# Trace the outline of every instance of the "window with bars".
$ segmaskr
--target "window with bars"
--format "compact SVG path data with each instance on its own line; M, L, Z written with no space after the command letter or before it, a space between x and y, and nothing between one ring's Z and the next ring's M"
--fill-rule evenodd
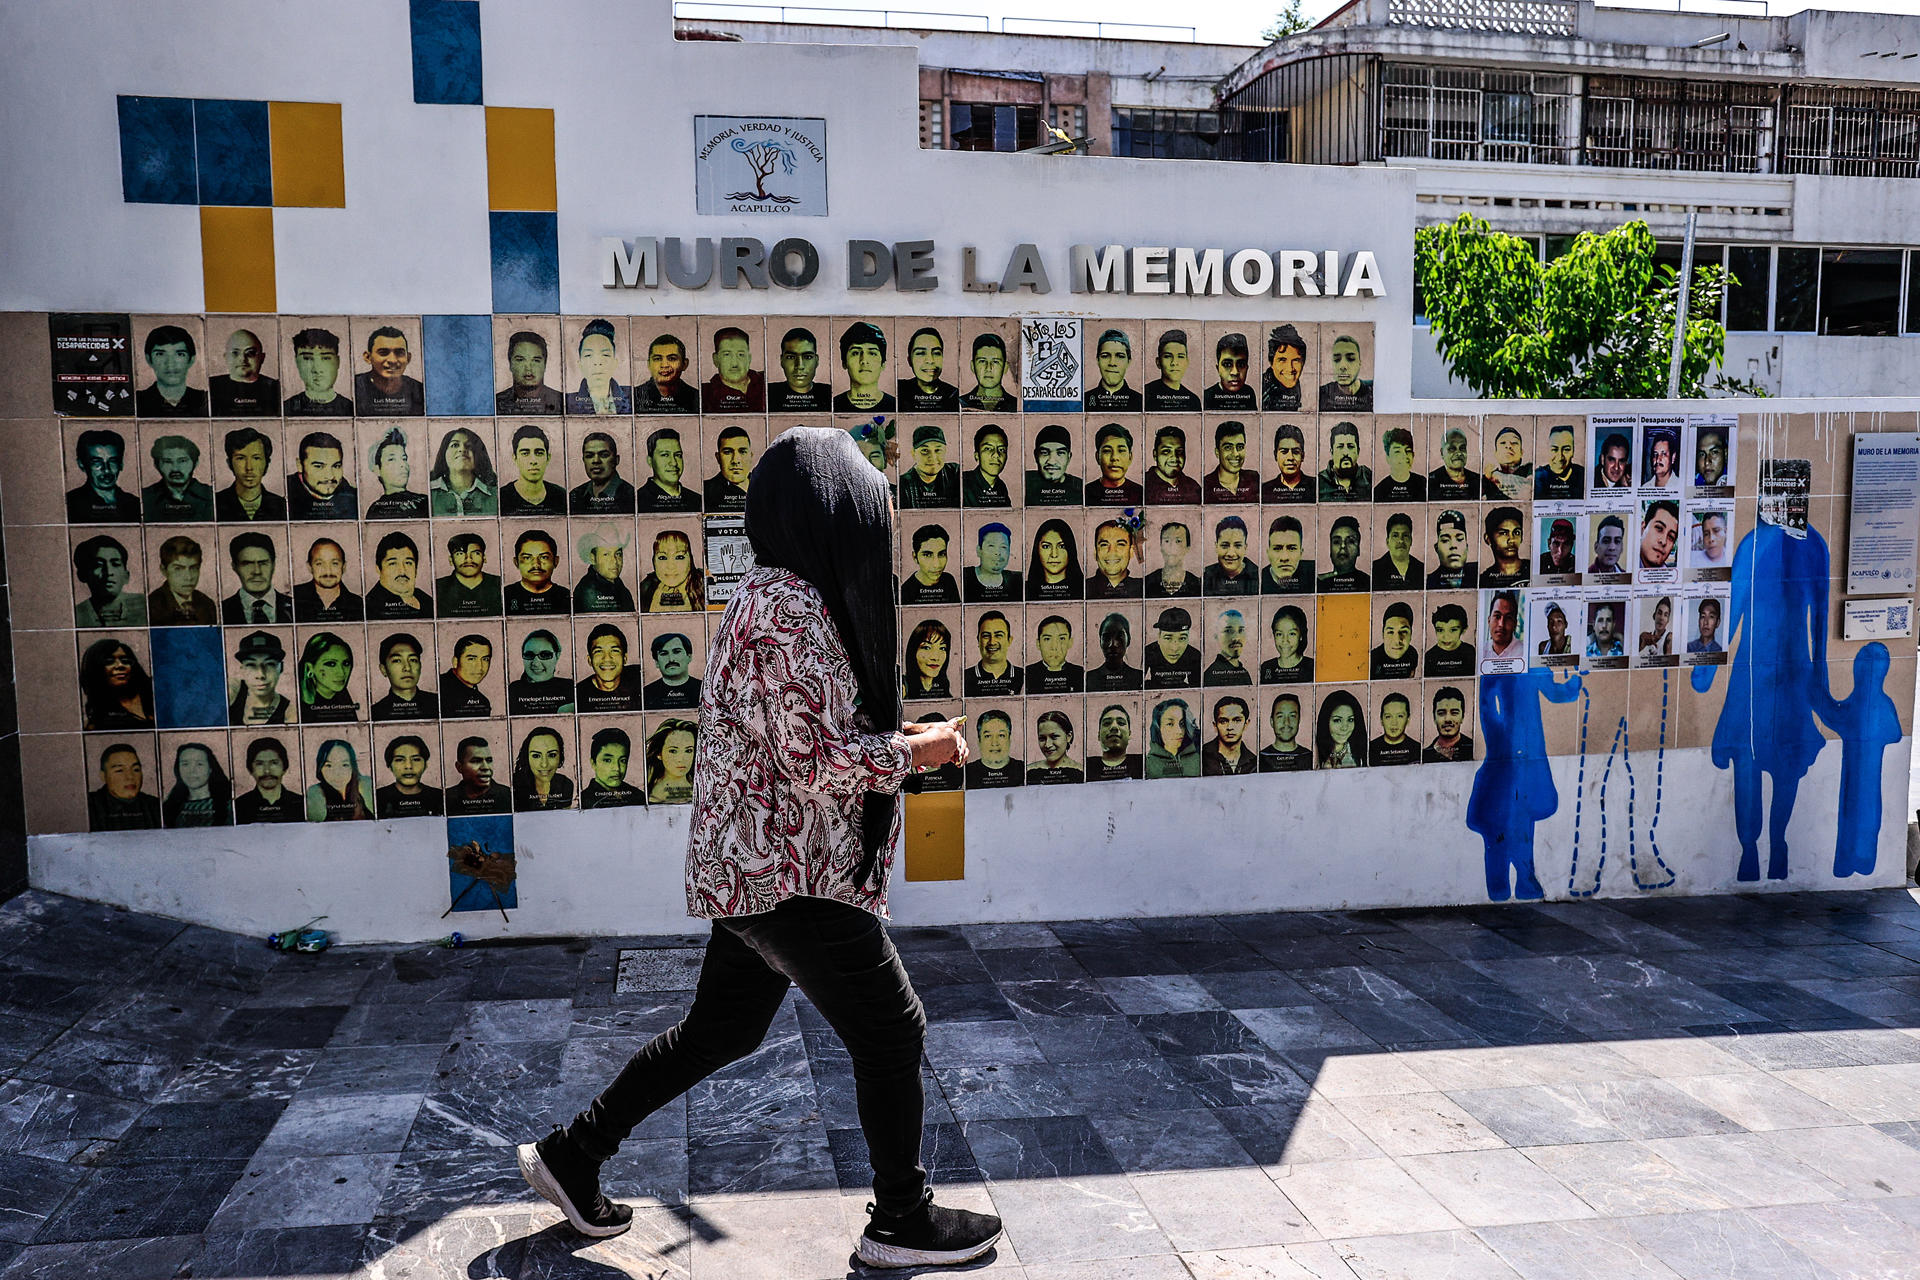
M1787 89L1781 165L1782 172L1862 176L1920 177L1920 92L1823 86L1792 86Z
M1233 159L1233 139L1222 130L1220 113L1213 111L1190 111L1116 106L1112 113L1112 151L1114 155L1140 158Z
M922 100L920 104L919 122L920 126L920 145L927 149L944 149L946 145L944 104L938 100Z
M1522 163L1574 164L1579 106L1577 79L1570 75L1387 63L1382 66L1381 124L1382 152L1387 156Z
M1585 128L1585 163L1596 166L1711 172L1766 172L1771 170L1777 89L1767 85L1613 76L1588 77Z
M956 150L1009 152L1028 149L1041 143L1040 109L1037 105L951 103L951 148Z

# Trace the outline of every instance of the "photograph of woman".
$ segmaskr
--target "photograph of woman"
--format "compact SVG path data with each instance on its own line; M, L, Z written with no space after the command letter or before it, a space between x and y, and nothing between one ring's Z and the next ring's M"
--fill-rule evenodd
M905 651L904 698L911 700L948 699L953 696L948 673L952 642L950 627L936 619L924 619L918 623L910 634Z
M680 529L666 529L655 535L652 546L651 570L641 581L639 595L640 610L647 613L700 611L706 608L704 572L695 565L690 537Z
M1078 556L1077 538L1072 527L1066 520L1056 517L1044 521L1034 534L1026 583L1027 599L1031 601L1081 600L1084 590L1084 575Z
M626 415L632 413L631 388L619 382L615 376L620 364L615 325L605 318L595 318L585 325L578 343L575 368L581 375L579 386L566 395L565 412L570 415Z
M691 803L693 796L692 774L697 750L698 726L694 721L671 717L661 723L647 739L646 770L649 803L670 804Z
M1146 779L1169 778L1196 778L1200 776L1201 756L1197 720L1185 699L1163 700L1154 707L1150 724L1150 743L1144 765Z
M173 764L173 785L162 801L162 820L166 828L227 826L233 823L233 794L231 780L208 745L189 742L176 747Z
M441 440L430 475L429 491L431 515L436 518L472 516L495 516L499 514L498 479L486 444L475 431L462 427L449 431Z
M1357 698L1347 690L1339 689L1328 695L1320 704L1316 729L1316 753L1317 767L1323 769L1360 767L1367 764L1367 738L1362 707Z
M542 725L528 731L522 740L515 763L512 782L515 811L522 812L571 808L575 795L575 782L558 771L565 766L564 738L558 729Z
M1036 717L1034 731L1038 754L1028 762L1027 781L1029 785L1052 785L1078 783L1084 780L1084 770L1074 752L1075 732L1073 723L1066 711L1049 708Z
M307 821L324 822L369 820L374 816L372 779L360 770L356 751L351 742L335 738L323 741L316 752L315 774L317 781L307 789Z
M132 648L122 640L107 638L93 641L83 653L80 665L80 684L83 706L83 729L110 730L153 727L152 680Z
M302 720L307 723L343 723L359 720L359 707L353 691L354 655L347 641L332 632L320 632L311 636L303 647L299 661L299 689Z

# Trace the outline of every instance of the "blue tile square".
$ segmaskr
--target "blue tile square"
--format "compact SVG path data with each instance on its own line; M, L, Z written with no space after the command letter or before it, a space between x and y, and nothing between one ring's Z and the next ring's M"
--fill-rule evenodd
M198 165L199 202L205 206L270 206L272 202L271 149L268 105L265 101L198 100L194 101L194 127Z
M414 101L423 104L479 105L483 104L479 5L476 0L410 0L411 47L414 79Z
M513 819L510 814L447 818L447 838L449 849L478 840L485 851L496 853L514 853ZM517 907L517 880L497 892L484 882L456 871L449 865L451 909L455 911L491 910Z
M559 313L557 214L550 212L491 212L490 217L493 300L495 313Z
M157 728L164 729L225 726L227 719L225 659L219 627L160 627L151 629L153 672Z
M423 317L424 367L431 372L425 382L426 414L438 417L491 416L494 411L491 316L485 315L428 315Z
M198 196L192 99L127 96L117 98L124 200L137 203L196 204Z

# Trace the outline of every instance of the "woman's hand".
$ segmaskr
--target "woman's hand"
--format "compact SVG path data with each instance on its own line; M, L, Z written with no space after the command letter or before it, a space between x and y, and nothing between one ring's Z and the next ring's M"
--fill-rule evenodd
M970 757L969 749L961 730L965 717L931 723L909 723L900 725L900 732L908 739L914 768L920 771L949 764L964 765Z

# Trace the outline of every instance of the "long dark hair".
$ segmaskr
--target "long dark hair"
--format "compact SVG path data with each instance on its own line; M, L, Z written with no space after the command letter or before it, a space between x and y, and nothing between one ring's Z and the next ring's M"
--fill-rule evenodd
M566 737L557 729L543 723L528 731L522 738L513 770L512 785L517 805L537 800L536 786L530 763L530 747L532 739L539 736L551 736L555 741L560 753L559 768L564 769L566 762ZM570 798L573 790L571 779L556 771L550 796Z
M1327 767L1327 761L1334 748L1330 727L1331 714L1342 706L1351 709L1356 725L1347 744L1358 766L1367 764L1367 730L1365 713L1358 700L1351 692L1341 689L1333 692L1321 701L1316 722L1316 763L1318 767Z
M497 475L485 441L476 431L465 427L459 427L447 433L440 441L430 475L430 480L449 481L449 475L446 457L449 445L455 435L464 434L468 437L475 460L475 479L492 487L497 485Z
M202 743L190 742L181 744L176 748L173 770L174 782L162 803L163 825L169 828L180 826L179 819L190 798L188 790L179 780L180 757L188 750L199 750L207 756L209 767L208 791L213 807L213 815L208 825L224 826L232 824L232 782L212 748Z
M1064 581L1071 590L1069 598L1079 598L1085 577L1080 564L1076 536L1072 527L1066 520L1056 517L1044 521L1033 534L1026 586L1028 599L1043 599L1048 598L1037 593L1043 590L1045 574L1040 562L1039 545L1043 537L1051 532L1060 534L1068 553Z
M92 643L83 653L80 665L80 680L85 718L83 727L88 729L151 728L153 703L151 677L142 666L132 647L121 639L103 638ZM133 669L128 687L129 693L136 694L145 710L143 717L128 711L107 683L106 666L118 650L124 652Z
M952 638L949 628L937 619L924 619L916 625L910 635L905 648L904 674L906 697L918 699L951 697L948 675L952 654ZM926 640L936 636L944 641L949 649L947 661L930 681L923 683L916 661L917 650Z
M845 648L859 693L862 716L871 732L894 732L902 720L901 686L896 657L900 650L893 578L893 522L888 483L844 430L799 426L777 437L752 470L745 507L746 528L757 564L790 570L817 590ZM879 865L880 851L890 842L898 795L870 791L864 794L861 832L864 857L854 883L864 884Z

